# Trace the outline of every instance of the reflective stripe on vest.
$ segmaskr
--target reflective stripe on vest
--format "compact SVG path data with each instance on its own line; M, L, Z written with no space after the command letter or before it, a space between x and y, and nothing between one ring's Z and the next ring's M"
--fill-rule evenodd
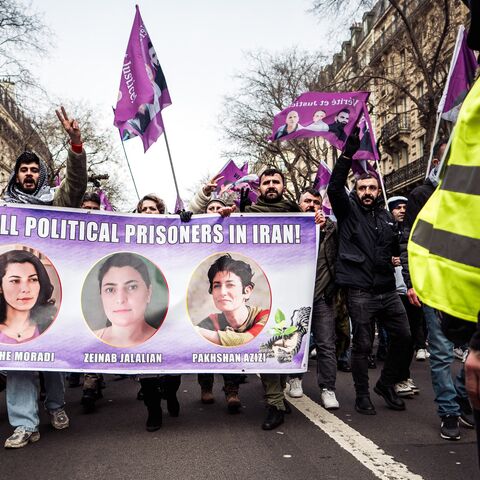
M476 322L480 309L480 83L478 80L463 103L455 128L450 155L444 177L440 184L419 214L413 228L408 247L410 272L413 285L419 297L424 303L459 318Z

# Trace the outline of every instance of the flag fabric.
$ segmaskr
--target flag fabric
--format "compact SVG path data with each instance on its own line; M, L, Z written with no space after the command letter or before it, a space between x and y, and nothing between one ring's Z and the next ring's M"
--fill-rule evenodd
M239 169L233 160L229 160L214 178L217 179L216 197L226 196L230 194L234 194L236 204L239 200L239 194L242 188L250 188L249 198L254 204L256 201L258 196L257 192L258 188L258 176L254 174L248 174L248 163L246 163Z
M368 100L369 92L306 92L299 96L291 105L275 116L270 141L278 140L282 141L306 137L323 137L336 148L343 150L348 137L357 124L364 110L363 105Z
M319 191L322 197L322 209L326 216L330 216L333 214L331 205L328 198L327 190L331 175L332 172L328 165L321 159L319 166L313 185L314 188Z
M367 106L364 102L362 115L358 123L359 131L360 146L356 153L353 156L353 160L379 160L379 156L368 110Z
M180 212L185 209L184 203L180 196L178 195L177 194L174 210L175 213Z
M352 172L355 178L357 178L363 174L367 173L378 179L379 179L379 174L375 167L375 164L372 165L369 160L356 160L358 161L352 160Z
M113 208L107 197L106 193L101 189L97 189L97 193L100 199L101 204L100 205L101 209L107 211L113 211Z
M473 84L477 65L477 63L474 52L467 47L467 36L464 27L460 25L449 72L442 97L439 104L437 112L444 119L451 122L456 122L457 117L461 106L468 92Z
M119 129L122 140L127 140L136 136L141 136L145 152L153 144L164 131L163 120L161 114L162 109L172 104L165 78L149 36L142 19L138 6L136 6L136 12L126 52L124 57L117 104L115 109L114 124Z

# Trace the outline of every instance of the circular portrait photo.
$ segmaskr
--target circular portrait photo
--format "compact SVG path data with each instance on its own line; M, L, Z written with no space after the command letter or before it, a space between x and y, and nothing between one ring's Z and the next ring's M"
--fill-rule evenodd
M97 262L87 275L82 290L82 308L84 317L89 327L100 340L114 347L130 347L142 344L156 333L164 321L168 307L168 287L165 279L159 268L146 258L138 254L127 252L120 252L108 256Z
M262 331L268 320L271 306L271 293L268 281L264 273L257 263L250 258L234 253L219 253L211 256L204 260L195 270L190 281L187 294L187 306L190 318L197 331L209 342L226 347L236 347L247 343L253 339Z
M61 303L61 286L59 277L53 265L47 257L37 250L26 246L18 245L9 245L0 247L0 344L16 344L25 343L35 339L44 333L55 319Z

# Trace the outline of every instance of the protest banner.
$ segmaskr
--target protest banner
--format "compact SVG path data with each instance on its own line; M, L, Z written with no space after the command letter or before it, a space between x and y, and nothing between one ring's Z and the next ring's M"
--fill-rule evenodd
M252 372L306 372L308 353L309 325L314 284L317 248L317 231L311 214L259 215L237 215L227 218L211 215L194 216L190 223L182 223L178 216L117 214L107 212L5 205L0 211L0 370L45 370L125 373Z
M358 123L360 117L364 111L364 105L369 96L369 92L306 92L299 96L291 105L275 116L271 135L268 140L289 140L304 137L323 137L332 145L341 150L344 148L347 138Z

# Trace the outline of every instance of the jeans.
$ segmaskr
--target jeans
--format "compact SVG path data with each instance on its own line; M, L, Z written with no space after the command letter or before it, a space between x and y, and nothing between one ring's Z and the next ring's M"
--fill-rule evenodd
M30 432L37 431L40 422L39 418L38 401L38 372L26 371L8 371L6 396L7 410L10 424L15 428L21 426L25 427L25 430ZM46 392L45 408L50 412L63 408L65 404L64 396L65 390L65 374L62 372L43 372Z
M400 381L402 373L409 366L412 356L412 349L410 331L407 315L398 294L394 291L380 294L373 293L349 287L347 295L347 304L352 323L353 340L352 345L352 374L357 396L369 396L368 357L372 352L372 348L374 336L374 317L381 317L390 341L389 349L380 377L379 382L387 386L392 386Z
M428 341L430 356L429 360L431 372L432 384L435 395L435 401L437 405L437 412L440 417L449 416L460 416L460 408L456 400L457 395L463 398L466 397L463 368L460 371L453 382L451 371L451 366L454 360L453 345L445 336L441 327L441 321L438 315L434 309L424 304L423 310L428 332Z
M312 329L317 355L317 378L318 384L321 389L326 388L335 392L336 375L337 369L336 350L335 339L336 341L335 326L335 316L333 304L327 304L324 298L322 298L313 303L312 322Z

